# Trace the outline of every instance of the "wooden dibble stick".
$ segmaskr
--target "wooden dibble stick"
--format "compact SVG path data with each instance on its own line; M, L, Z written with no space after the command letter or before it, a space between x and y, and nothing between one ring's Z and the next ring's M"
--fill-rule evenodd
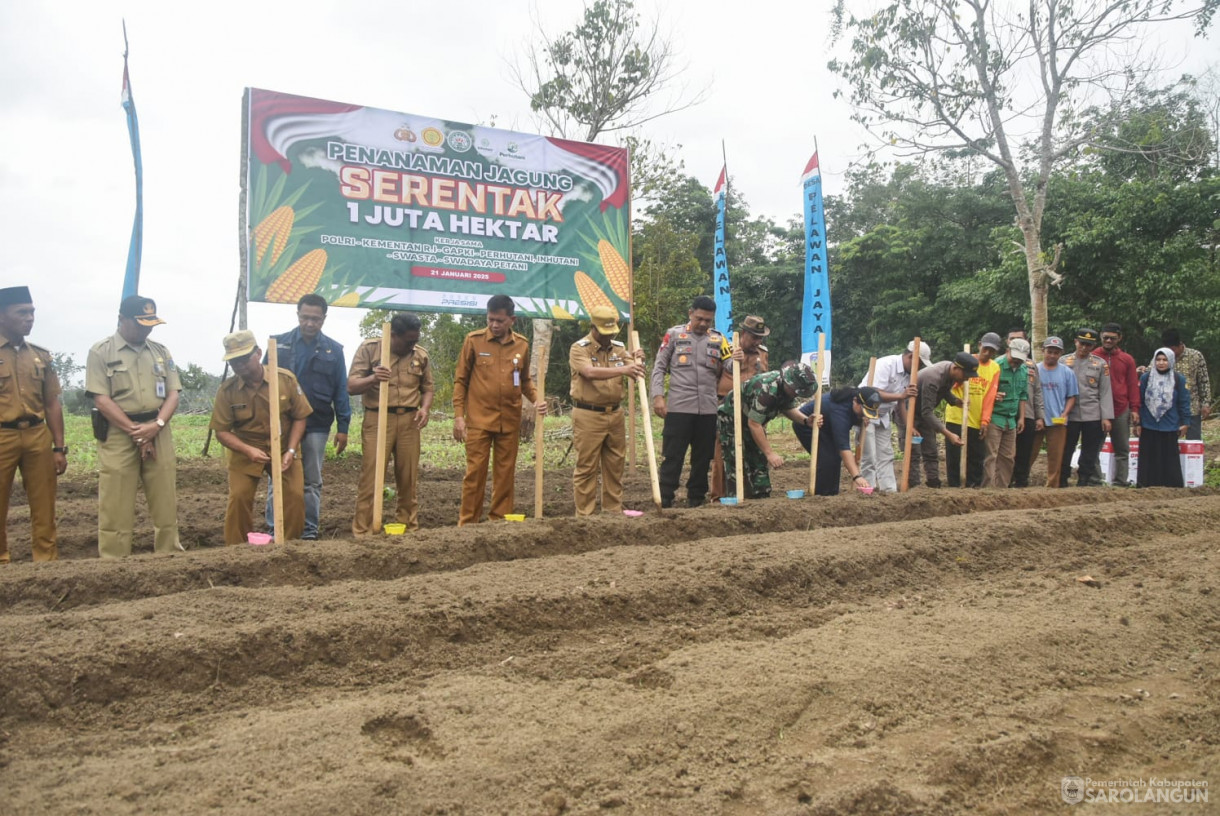
M960 483L962 488L968 487L967 481L968 473L968 430L971 386L969 377L963 381L961 440L962 439L960 466ZM966 353L970 353L972 347L967 342L963 349Z
M636 380L639 394L639 402L642 414L642 423L651 482L653 501L659 512L661 511L661 497L657 461L653 437L647 386L647 376ZM634 359L634 351L639 348L639 333L633 329L630 334L630 351Z
M862 422L859 432L855 454L857 465L862 461L862 454L866 433L871 433L872 429L871 420L865 418ZM877 357L870 357L869 370L866 384L870 387L874 386L875 372L877 361Z
M272 479L273 499L273 514L274 540L276 544L282 544L284 540L283 482L281 440L281 417L279 407L278 353L276 339L273 337L268 339L268 366L263 375L268 378L269 392L270 435L271 458L270 467Z
M736 496L738 505L744 504L745 495L744 484L742 410L743 395L741 388L741 362L734 358L732 366L734 405L734 432ZM740 332L734 332L732 342L735 350L740 348Z
M811 458L809 488L809 494L811 498L816 495L817 477L817 464L819 447L820 425L824 364L825 336L822 332L818 334L818 354L815 373L817 384L815 395L814 424L812 429L811 446Z
M534 516L539 519L543 518L544 488L544 455L545 451L544 428L544 416L535 415L535 511ZM536 382L535 383L536 394L540 399L545 401L545 383L549 356L542 356L538 361ZM533 408L537 411L537 403Z
M381 531L383 522L383 508L386 461L386 440L388 420L388 403L389 381L379 382L377 433L376 442L374 495L372 527L374 531ZM380 366L387 368L390 366L391 323L387 322L382 325Z
M901 482L898 487L899 492L907 492L909 488L909 478L911 465L912 447L912 438L914 433L915 415L917 396L908 397L908 406L905 432L904 459ZM920 354L921 338L917 336L913 342L912 367L910 383L913 387L918 385L918 371L921 359Z

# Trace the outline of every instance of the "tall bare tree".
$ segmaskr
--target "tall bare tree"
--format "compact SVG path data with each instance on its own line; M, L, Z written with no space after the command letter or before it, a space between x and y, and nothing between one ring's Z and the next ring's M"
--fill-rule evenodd
M1090 143L1095 136L1082 112L1103 106L1120 113L1144 81L1156 72L1155 57L1141 48L1153 25L1193 19L1199 31L1208 23L1220 0L1189 2L1170 0L1029 0L1028 4L1003 0L897 0L883 4L867 17L847 16L845 0L837 0L835 29L850 34L850 57L831 61L828 67L846 81L856 121L901 154L977 154L995 164L1004 174L1022 238L1018 245L1025 256L1035 344L1047 334L1047 291L1062 280L1058 268L1061 247L1044 248L1041 228L1052 169Z
M536 30L537 41L511 69L516 84L528 95L532 110L542 118L553 135L592 142L607 133L629 130L653 119L698 104L703 93L689 94L677 81L685 67L677 63L676 50L657 22L643 22L630 0L594 0L584 6L582 20L572 29L559 35L549 35L540 22ZM534 319L531 375L537 377L540 367L550 354L552 324L548 319ZM669 94L662 104L655 101L658 94ZM525 411L522 418L534 416L533 412Z

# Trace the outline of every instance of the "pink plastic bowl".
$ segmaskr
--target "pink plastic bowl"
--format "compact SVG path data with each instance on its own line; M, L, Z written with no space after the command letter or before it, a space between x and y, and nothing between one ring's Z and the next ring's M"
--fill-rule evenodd
M247 534L247 539L249 544L259 546L269 544L272 540L272 536L265 533L251 532Z
M626 509L624 509L623 512L624 515L630 518L637 518L642 516L645 514L641 511Z

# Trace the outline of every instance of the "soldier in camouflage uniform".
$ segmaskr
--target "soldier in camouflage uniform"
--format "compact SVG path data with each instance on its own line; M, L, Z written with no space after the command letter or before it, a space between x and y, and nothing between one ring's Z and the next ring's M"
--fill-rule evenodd
M795 424L812 425L815 417L803 415L797 408L797 401L812 395L816 389L816 376L807 364L790 363L779 371L765 372L752 378L742 386L743 402L743 418L748 429L743 438L743 462L746 496L750 498L765 498L771 495L769 467L781 468L784 460L773 451L767 439L764 425L781 414L789 417ZM736 455L734 431L734 408L736 393L729 391L717 412L717 427L725 462L727 495L736 495Z

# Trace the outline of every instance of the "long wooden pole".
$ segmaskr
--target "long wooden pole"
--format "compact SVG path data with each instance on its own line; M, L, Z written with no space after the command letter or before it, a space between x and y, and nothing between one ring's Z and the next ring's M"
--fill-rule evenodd
M388 402L389 384L387 380L379 383L377 431L376 440L373 510L372 526L374 531L381 531L383 522L383 507L386 461L386 440L388 420ZM391 340L391 324L387 322L382 325L380 366L390 368Z
M647 394L647 376L636 380L639 393L643 427L654 503L659 510L662 503L657 462L653 438L650 411L650 404ZM630 335L630 350L634 358L634 351L640 347L638 332L633 330Z
M908 398L905 434L904 458L901 482L898 487L899 492L907 492L909 488L909 477L911 465L912 447L915 419L915 410L917 402L917 396ZM920 353L921 337L914 337L912 358L910 384L915 387L918 383L918 371L921 359Z
M858 465L862 460L862 454L865 438L865 434L872 432L872 420L864 419L860 427L855 454L855 458ZM869 370L866 385L870 387L874 386L875 374L875 370L877 361L877 357L870 357Z
M815 373L817 382L817 387L815 393L814 425L812 430L811 445L811 463L810 468L809 491L810 496L816 495L817 479L817 466L820 432L819 422L821 415L821 408L823 384L825 336L822 332L818 334L818 354Z
M961 437L962 441L960 465L960 483L962 488L968 487L967 481L968 473L968 439L971 384L969 379L965 379L962 384L963 389ZM962 349L969 354L972 346L968 342Z
M281 443L281 417L279 407L279 387L277 342L271 337L268 341L268 366L263 375L268 378L269 390L270 437L271 456L270 467L272 479L273 501L273 522L275 543L280 544L284 543L282 458Z
M737 504L743 504L745 499L743 455L742 402L741 375L741 365L739 360L734 359L732 367L734 406L734 438L735 460L735 473ZM733 332L733 349L740 349L740 332Z
M544 428L544 416L536 416L535 423L535 518L543 519L544 489L544 457L545 451ZM538 398L545 404L546 397L545 386L547 370L549 363L549 355L539 358L537 368L537 378L534 384Z

